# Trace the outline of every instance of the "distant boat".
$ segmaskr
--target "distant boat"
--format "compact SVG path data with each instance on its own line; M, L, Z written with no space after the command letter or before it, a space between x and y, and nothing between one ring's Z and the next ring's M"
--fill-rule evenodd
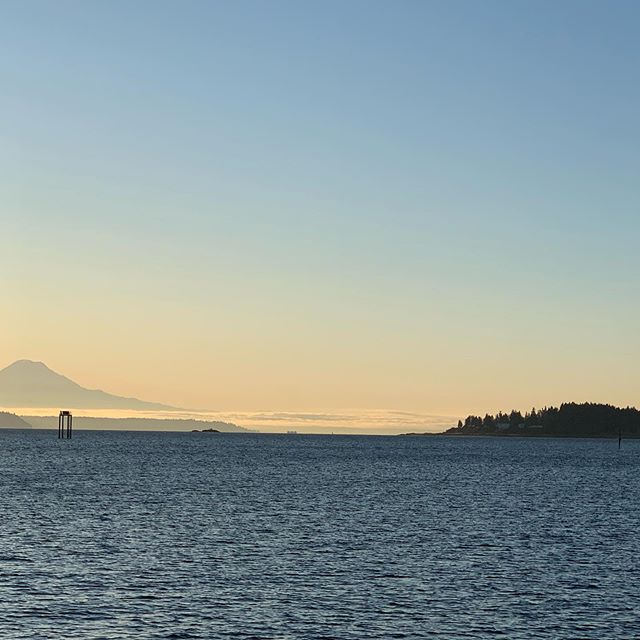
M288 435L298 435L298 432L294 430L290 430L285 433Z

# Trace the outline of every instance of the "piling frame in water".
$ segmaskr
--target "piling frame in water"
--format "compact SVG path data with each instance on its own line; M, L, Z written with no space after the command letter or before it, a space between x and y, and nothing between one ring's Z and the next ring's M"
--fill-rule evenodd
M68 411L60 411L59 415L58 428L58 439L71 439L72 435L72 422L73 418L72 414Z

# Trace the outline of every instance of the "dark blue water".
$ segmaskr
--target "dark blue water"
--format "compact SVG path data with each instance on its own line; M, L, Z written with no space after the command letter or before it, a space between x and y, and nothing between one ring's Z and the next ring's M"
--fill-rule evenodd
M0 430L0 638L12 638L145 638L340 638L640 638L640 443L600 440L404 438L78 432L72 441L57 441L54 432Z

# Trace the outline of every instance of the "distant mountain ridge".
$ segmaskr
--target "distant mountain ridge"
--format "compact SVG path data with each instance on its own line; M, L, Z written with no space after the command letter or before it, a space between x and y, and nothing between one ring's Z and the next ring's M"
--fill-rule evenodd
M67 409L111 409L160 411L177 410L177 408L159 403L143 401L136 398L122 397L99 390L87 389L66 377L52 370L43 363L29 360L19 360L0 371L0 407L42 408L51 407L59 407Z

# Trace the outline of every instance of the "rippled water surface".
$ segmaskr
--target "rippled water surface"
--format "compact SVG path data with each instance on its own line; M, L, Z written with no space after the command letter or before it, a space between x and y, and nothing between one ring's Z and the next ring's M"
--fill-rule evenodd
M2 430L0 434L0 638L16 638L303 638L639 638L640 630L640 443L593 440L286 436L155 433L77 432L72 441L57 441L55 432Z

